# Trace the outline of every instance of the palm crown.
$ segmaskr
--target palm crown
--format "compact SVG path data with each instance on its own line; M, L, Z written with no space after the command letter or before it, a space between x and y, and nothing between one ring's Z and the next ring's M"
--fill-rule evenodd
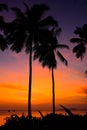
M52 27L56 27L57 26L57 22L52 16L48 16L44 17L45 12L50 9L48 7L48 6L44 4L36 5L32 6L31 9L29 8L27 4L24 3L26 10L27 11L23 12L18 8L15 7L11 9L15 12L16 16L16 17L12 22L8 23L5 24L4 32L6 36L6 39L7 45L10 45L10 49L13 51L16 51L18 53L22 51L22 49L25 49L25 51L28 55L29 52L29 82L28 99L28 114L31 119L31 94L32 76L32 56L33 48L42 44L48 44L49 39L52 35L51 36L50 30Z
M59 49L65 48L69 49L69 47L67 45L61 44L58 43L58 40L56 36L57 35L56 32L59 33L60 33L61 29L57 27L57 30L52 29L51 31L51 35L52 35L48 42L49 42L47 45L43 44L42 46L42 44L38 46L35 46L34 49L34 60L37 59L38 59L40 63L41 63L43 67L47 66L50 70L52 67L55 68L57 67L57 56L66 66L68 64L67 61L60 52Z
M57 26L57 24L56 20L55 20L50 16L47 17L43 19L44 18L42 18L46 10L47 11L49 9L46 5L42 4L43 5L35 5L29 9L29 8L24 2L24 4L26 8L26 12L24 13L18 8L13 8L11 9L15 12L16 16L16 19L12 21L14 22L8 23L6 24L6 28L5 32L7 36L8 42L8 44L11 44L11 48L12 50L17 52L17 53L21 51L24 47L26 51L26 53L29 53L30 51L31 45L31 41L33 41L32 44L33 47L34 43L36 44L41 43L42 39L43 41L43 36L49 35L49 33L48 26L52 26L53 25Z
M83 59L84 55L86 52L87 38L87 24L85 24L81 27L83 28L77 27L76 30L75 29L74 33L79 36L76 38L72 38L69 40L73 43L77 43L77 45L73 48L73 52L76 53L76 57L79 58L81 58L81 61Z

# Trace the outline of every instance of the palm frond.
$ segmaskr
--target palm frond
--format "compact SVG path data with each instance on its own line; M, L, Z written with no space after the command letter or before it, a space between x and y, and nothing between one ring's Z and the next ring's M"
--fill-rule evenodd
M82 29L80 27L76 27L76 30L73 32L77 35L79 35L81 33Z
M84 38L82 39L87 39L87 24L84 24L82 28L82 30L80 34L80 37Z
M17 53L21 52L21 51L24 47L24 43L26 38L26 34L22 31L21 32L19 31L15 36L14 38L13 36L13 43L15 43L11 45L11 49L12 51L16 51ZM15 39L15 37L16 37L16 38Z
M46 54L44 49L43 46L39 45L41 46L35 46L33 47L34 55L33 59L35 60L39 58L39 59L43 59L41 57L45 58L43 56Z
M74 47L73 48L73 53L76 53L76 57L79 58L81 58L81 61L83 59L84 55L86 52L87 38L87 24L85 24L81 27L76 27L76 30L74 32L77 36L78 34L78 38L72 38L69 40L73 43L77 43L79 44Z
M42 19L43 15L44 17L45 12L49 10L49 7L45 4L36 4L32 6L31 9L31 13L33 17L31 17L37 21L41 19Z
M25 7L26 7L27 12L30 12L29 6L24 2L23 2Z
M39 113L43 120L44 116L43 113L39 110L38 111Z
M3 16L0 16L0 30L3 30L5 26L5 22Z
M62 30L59 26L58 24L56 28L54 28L53 32L54 36L60 36L60 34Z
M54 38L50 30L42 28L40 29L38 29L34 36L34 39L37 43L38 40L39 43L44 45L51 44L52 40L54 43L53 38Z
M59 106L61 107L67 112L69 116L74 116L74 114L70 111L71 110L62 105Z
M62 61L67 67L68 63L67 61L59 51L57 51L57 55L61 62Z
M84 24L81 29L81 27L76 27L76 30L73 32L81 38L87 38L87 24Z
M15 7L11 8L12 10L15 14L17 18L17 19L24 18L25 18L24 14L23 13L19 8Z
M43 45L39 45L41 46L34 47L34 60L38 59L38 60L44 68L45 67L47 66L50 70L53 66L53 68L56 68L57 64L55 57L54 51L53 53L50 47L50 46L45 45L47 46Z
M31 16L31 11L28 5L24 2L24 5L26 9L25 14L27 17L28 18L32 17Z
M83 39L81 38L72 38L71 37L70 42L75 43L79 43L83 41Z
M52 25L57 26L58 24L56 20L51 16L49 16L45 18L39 22L39 25L43 27L44 26L48 26Z
M42 61L42 66L44 67L47 66L50 70L52 67L55 68L57 67L57 63L54 52L51 52L49 51L46 56L46 53L45 56L43 60Z
M57 44L56 46L59 50L60 48L63 49L64 48L69 49L69 46L67 45L61 44Z
M84 43L81 43L79 44L73 48L73 52L76 53L76 57L79 58L81 58L81 61L83 59L84 55L86 52L86 47Z
M8 22L4 24L4 32L7 37L9 35L7 34L12 34L13 31L14 33L14 29L15 29L17 25L15 21L11 21L13 22Z

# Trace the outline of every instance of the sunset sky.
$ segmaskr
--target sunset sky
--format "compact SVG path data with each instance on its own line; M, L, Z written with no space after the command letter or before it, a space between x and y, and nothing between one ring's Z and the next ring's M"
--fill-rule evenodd
M0 0L0 3L6 3L11 7L17 6L18 7L24 9L24 7L23 2L27 3L30 7L34 4L39 3L46 3L50 8L51 9L47 12L50 14L58 21L59 25L62 29L62 31L59 38L59 42L65 44L69 45L70 49L71 50L60 50L61 52L65 57L68 61L68 67L64 66L58 59L58 64L57 68L54 73L55 79L55 85L56 105L56 109L58 109L60 104L70 107L81 108L87 108L87 78L85 74L84 73L87 68L87 56L86 54L82 61L81 60L76 58L72 51L73 46L69 39L75 36L73 32L74 32L76 26L82 27L84 25L83 24L87 23L87 0L23 0ZM11 52L10 50L3 51L5 52L0 51L0 109L27 109L28 86L29 66L28 56L23 50L21 53L17 54L15 52ZM33 64L33 71L32 92L32 109L35 110L39 110L37 109L44 110L51 110L52 100L52 90L51 71L47 68L42 68L38 61L34 61ZM9 20L14 17L13 16L11 11L9 12L3 11L5 12L0 12L0 16L3 13L6 19Z

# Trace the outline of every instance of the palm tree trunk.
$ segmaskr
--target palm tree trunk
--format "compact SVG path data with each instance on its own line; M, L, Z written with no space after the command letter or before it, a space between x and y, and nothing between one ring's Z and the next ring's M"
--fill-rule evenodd
M55 90L54 77L54 71L53 70L54 70L52 66L52 101L53 105L52 103L52 109L54 115L55 113Z
M28 114L30 120L32 118L31 109L31 94L32 80L32 43L30 49L29 62L29 83L28 96Z

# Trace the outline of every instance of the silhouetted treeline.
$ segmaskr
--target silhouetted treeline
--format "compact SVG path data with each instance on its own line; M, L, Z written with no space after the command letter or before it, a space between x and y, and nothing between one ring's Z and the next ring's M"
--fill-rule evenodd
M17 115L13 115L9 118L7 120L5 124L0 127L0 130L8 130L6 129L11 130L29 130L27 129L32 130L32 129L41 130L65 130L63 129L68 130L86 130L87 128L87 115L85 114L84 116L78 115L69 116L69 115L51 114L47 114L47 115L41 118L39 118L33 117L32 120L31 119L30 121L28 116L21 115L23 116L19 117Z

